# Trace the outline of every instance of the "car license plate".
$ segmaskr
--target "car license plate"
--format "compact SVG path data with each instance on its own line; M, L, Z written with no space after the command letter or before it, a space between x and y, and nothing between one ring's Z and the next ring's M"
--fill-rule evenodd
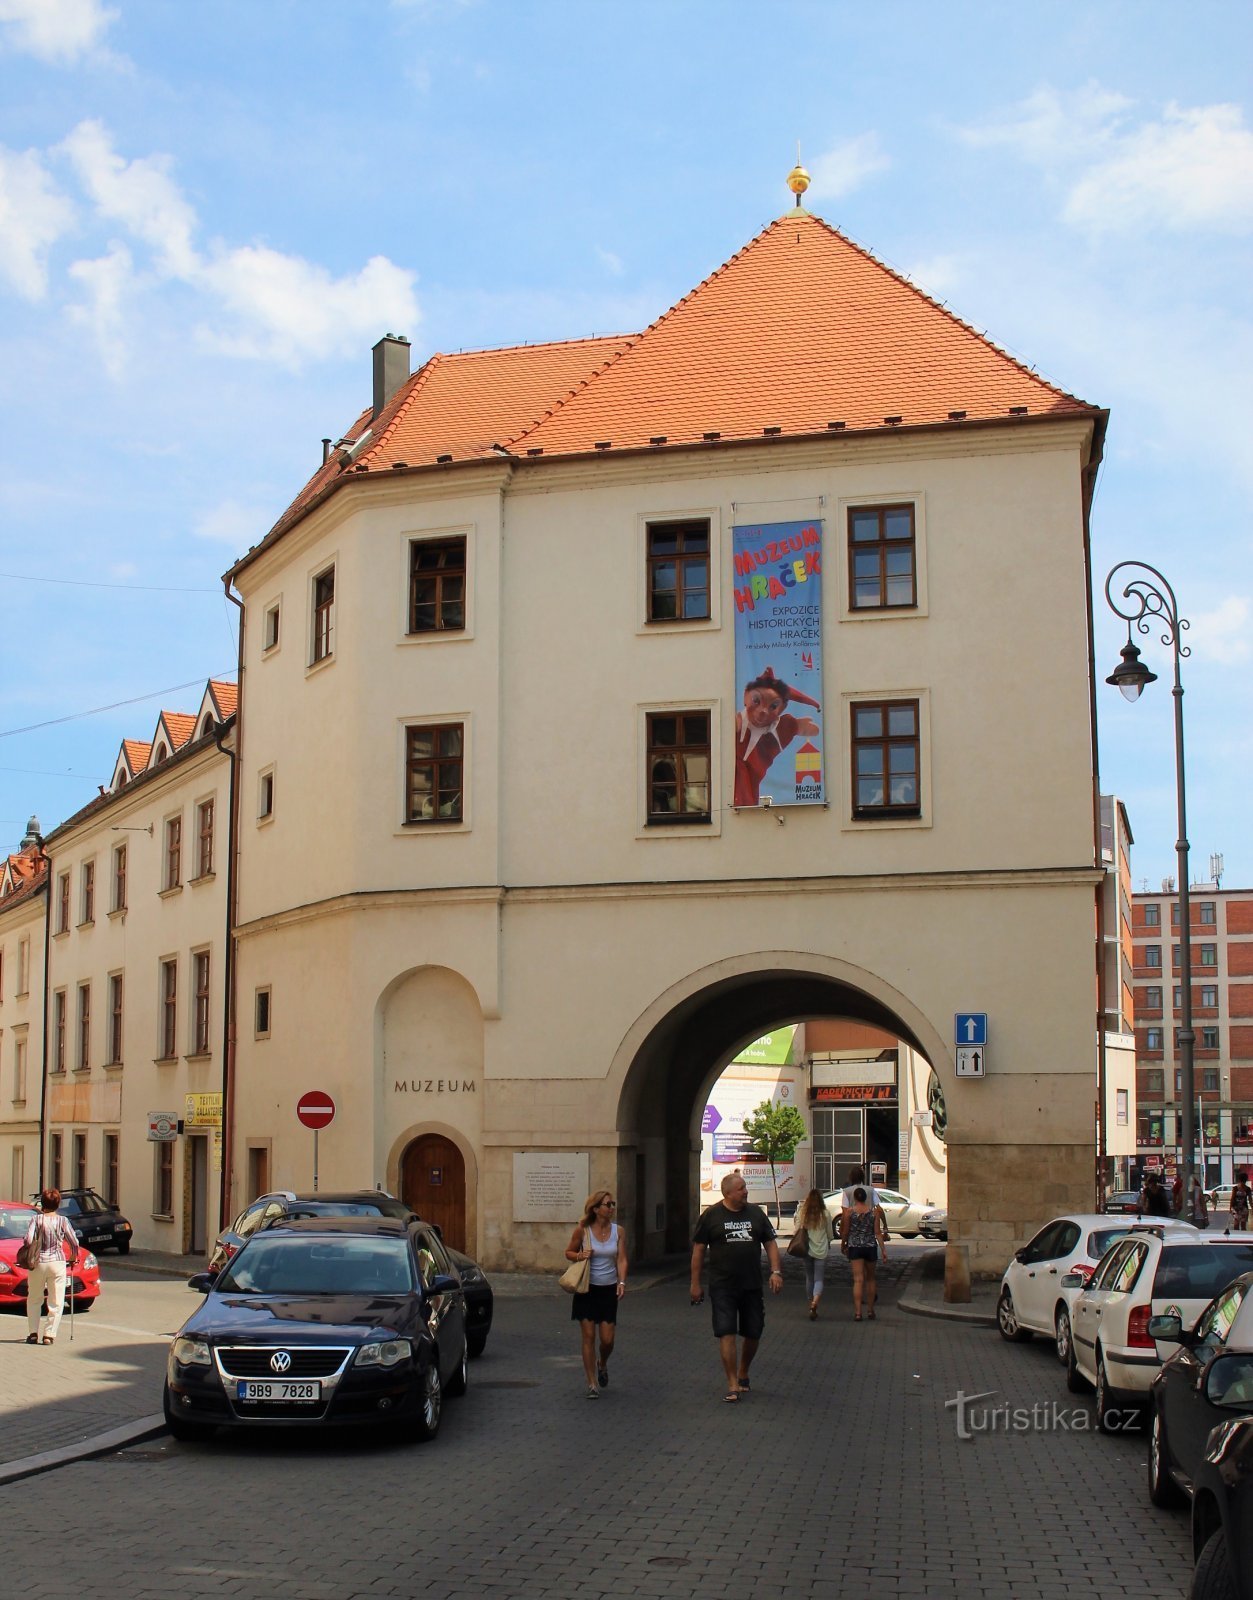
M321 1397L321 1381L269 1381L241 1380L238 1384L238 1397L241 1402L277 1402L318 1403Z

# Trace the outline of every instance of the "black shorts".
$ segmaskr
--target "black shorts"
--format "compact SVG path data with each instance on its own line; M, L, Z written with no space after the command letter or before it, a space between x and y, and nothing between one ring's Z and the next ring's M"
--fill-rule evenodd
M572 1320L616 1324L619 1301L616 1282L614 1284L590 1285L587 1293L573 1295Z
M848 1250L848 1257L850 1261L859 1260L865 1262L875 1262L878 1257L878 1248L872 1244L863 1246L850 1246Z
M764 1297L761 1289L745 1289L711 1285L709 1291L714 1336L719 1338L737 1334L749 1339L760 1339L765 1328Z

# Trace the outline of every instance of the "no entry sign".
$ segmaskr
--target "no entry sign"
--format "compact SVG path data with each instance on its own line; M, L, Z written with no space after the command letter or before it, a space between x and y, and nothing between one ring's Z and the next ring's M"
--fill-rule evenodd
M297 1105L296 1114L301 1123L315 1132L328 1126L335 1116L335 1103L330 1095L322 1091L309 1091L302 1096Z

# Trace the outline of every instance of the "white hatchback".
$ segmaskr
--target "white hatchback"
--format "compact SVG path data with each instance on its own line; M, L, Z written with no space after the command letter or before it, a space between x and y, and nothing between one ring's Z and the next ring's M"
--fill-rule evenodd
M1155 1315L1175 1314L1189 1330L1208 1304L1234 1279L1253 1269L1253 1240L1245 1235L1199 1235L1194 1229L1172 1225L1155 1232L1138 1229L1110 1248L1085 1286L1074 1296L1067 1383L1073 1393L1095 1388L1098 1427L1109 1432L1120 1426L1119 1418L1146 1405L1151 1382L1177 1345L1155 1342L1148 1333L1148 1320Z
M997 1325L1004 1339L1022 1342L1037 1333L1055 1338L1059 1360L1067 1362L1071 1325L1069 1303L1075 1295L1062 1289L1062 1277L1075 1272L1090 1276L1108 1248L1134 1229L1178 1230L1192 1240L1197 1236L1193 1228L1166 1220L1141 1224L1133 1215L1071 1214L1052 1219L1014 1256L1004 1272L997 1308Z

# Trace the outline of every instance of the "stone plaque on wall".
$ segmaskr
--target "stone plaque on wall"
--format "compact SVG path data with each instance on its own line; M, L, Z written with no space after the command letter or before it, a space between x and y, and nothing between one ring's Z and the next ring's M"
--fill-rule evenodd
M528 1152L513 1154L513 1220L523 1222L566 1222L572 1227L579 1221L589 1189L589 1156L587 1152Z

